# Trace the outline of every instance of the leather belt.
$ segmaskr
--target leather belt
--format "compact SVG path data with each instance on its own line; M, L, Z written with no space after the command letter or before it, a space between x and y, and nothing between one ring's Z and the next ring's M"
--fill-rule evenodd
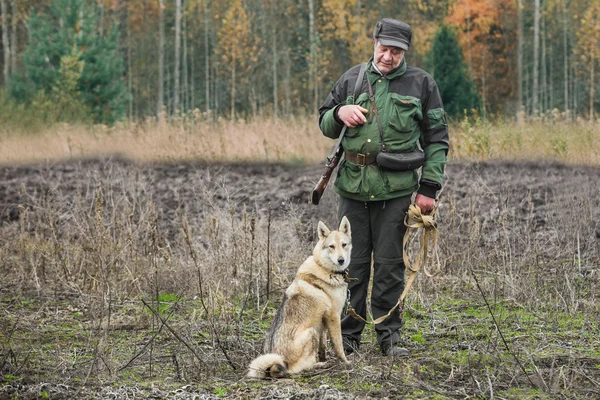
M374 165L378 164L376 162L376 157L370 154L352 153L345 152L345 158L346 160L351 162L360 166Z

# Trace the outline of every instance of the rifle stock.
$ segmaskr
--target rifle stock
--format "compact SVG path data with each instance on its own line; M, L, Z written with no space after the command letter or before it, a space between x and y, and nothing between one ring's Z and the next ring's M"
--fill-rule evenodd
M343 149L340 141L333 154L328 160L324 174L323 174L313 190L312 195L312 199L311 201L313 205L318 205L323 194L327 186L333 172L339 163L343 152Z

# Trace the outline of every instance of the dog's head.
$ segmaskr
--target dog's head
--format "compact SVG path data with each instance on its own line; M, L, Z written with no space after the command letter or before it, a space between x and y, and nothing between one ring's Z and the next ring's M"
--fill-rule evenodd
M319 241L315 249L315 255L323 265L328 267L333 271L343 271L349 266L352 246L351 239L351 230L349 220L344 216L337 231L330 231L321 220L318 224L318 231Z

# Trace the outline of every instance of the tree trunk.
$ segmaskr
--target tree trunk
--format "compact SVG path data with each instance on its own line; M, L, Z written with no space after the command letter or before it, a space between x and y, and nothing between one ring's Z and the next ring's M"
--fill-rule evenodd
M182 68L183 78L182 99L182 103L183 111L187 111L189 109L188 98L189 89L188 82L188 60L187 37L187 22L186 15L184 12L183 19L183 59Z
M101 0L100 8L99 27L99 33L100 37L102 37L104 32L104 8L105 4L104 0ZM84 25L80 25L80 27L82 26Z
M273 95L273 110L274 118L278 118L278 70L277 66L278 62L277 45L277 39L276 35L277 33L275 28L273 25L272 32L272 53L273 59L272 63Z
M313 90L313 110L318 109L317 86L316 59L317 55L316 56L317 51L315 34L314 29L314 0L308 0L309 12L309 36L310 52L309 75L309 85Z
M182 0L176 0L175 28L175 49L174 72L174 80L173 103L173 110L175 114L179 112L180 79L180 57L181 35L181 4Z
M284 89L285 87L285 114L290 114L291 110L291 64L289 47L287 47L285 53L285 58L284 56L285 64L285 84Z
M523 45L524 41L523 34L524 36L523 23L523 14L522 10L523 8L522 0L518 0L518 31L517 54L518 82L518 94L519 104L517 112L520 112L524 104L523 87Z
M575 120L578 112L578 94L577 65L573 63L570 63L573 65L572 70L572 75L571 79L572 85L572 91L571 89L572 94L573 102L572 100L573 108L572 116L573 120Z
M540 16L540 0L534 0L534 28L533 69L533 77L532 100L532 113L537 116L539 112L538 108L539 80L539 56Z
M555 108L554 93L554 63L551 61L554 59L553 54L554 56L553 46L550 46L549 49L549 80L548 78L549 86L549 109L552 110Z
M132 55L131 30L131 21L130 14L129 5L126 5L127 11L127 59L128 57L127 66L128 84L129 106L129 121L131 122L133 119L133 95L132 90L133 85L132 80L132 64L131 59Z
M482 83L482 115L484 121L486 119L487 97L486 76L486 65L485 52L482 52L482 73L481 77Z
M10 71L10 54L9 37L7 17L7 7L6 0L0 0L1 9L2 15L2 37L4 56L4 63L3 67L4 79L4 85L8 82Z
M170 66L166 66L166 101L167 107L165 108L171 112L173 112L173 90L171 74L171 70Z
M236 70L236 64L234 60L232 68L231 89L231 121L234 121L235 117L235 97L236 89L235 91Z
M208 0L204 0L204 39L205 61L205 103L207 113L210 109L210 74L209 51L209 47L208 14Z
M548 109L548 105L547 92L548 92L547 85L547 71L546 64L547 66L546 45L546 31L545 16L543 16L541 22L542 51L541 60L541 74L542 72L541 80L542 84L541 85L541 111L544 112Z
M564 70L564 107L565 111L569 110L569 102L568 73L569 70L568 65L568 44L567 17L566 0L563 0L562 4L563 8L563 48Z
M591 62L590 83L590 109L589 114L590 122L594 120L594 83L595 63L594 52L595 51L591 50Z
M215 64L212 71L212 75L214 83L213 93L214 101L214 120L217 121L220 110L221 100L220 95L220 91L219 89L221 88L220 81L217 77L218 77L218 69L216 65Z
M468 57L468 66L469 74L471 77L473 76L472 71L472 62L471 41L471 23L470 4L470 0L467 0L467 37L468 51L467 55Z
M17 40L17 30L18 18L17 13L16 0L12 0L11 5L11 16L12 38L10 48L11 46L11 73L15 73L17 70L17 53L18 49Z
M162 123L164 122L163 110L164 100L164 77L165 73L164 66L164 44L165 40L164 33L164 28L165 24L164 19L164 4L163 0L159 0L159 47L158 56L159 60L158 93L157 114L159 117L159 122Z
M191 110L195 110L195 51L194 40L196 37L197 29L194 28L198 26L194 22L191 29L192 37L190 45L190 87L189 102ZM198 9L199 8L195 7L193 22L198 21Z

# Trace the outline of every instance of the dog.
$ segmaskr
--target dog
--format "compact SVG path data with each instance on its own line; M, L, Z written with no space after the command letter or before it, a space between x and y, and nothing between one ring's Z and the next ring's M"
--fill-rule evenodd
M280 306L270 328L264 347L265 354L258 357L250 363L248 377L261 379L283 377L309 370L326 366L325 350L328 333L335 355L345 364L349 364L343 349L340 321L341 313L346 301L348 282L347 268L350 262L352 245L351 240L351 228L348 220L344 215L337 231L330 231L321 220L318 224L318 241L311 256L306 259L299 268L294 280L285 292Z

